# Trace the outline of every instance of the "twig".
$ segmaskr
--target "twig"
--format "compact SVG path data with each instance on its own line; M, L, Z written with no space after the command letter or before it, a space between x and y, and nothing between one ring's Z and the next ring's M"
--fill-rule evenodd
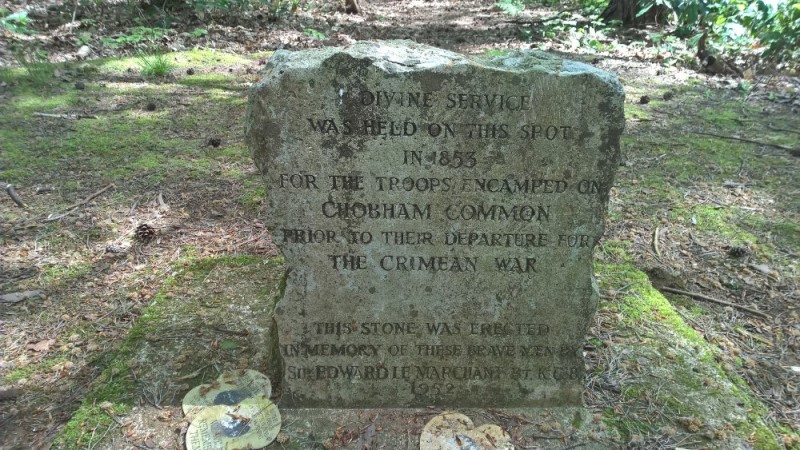
M794 149L778 144L763 142L749 139L745 138L741 138L732 136L721 135L713 133L703 132L699 131L695 131L696 134L705 135L719 138L744 142L760 145L773 147L788 151L792 151Z
M659 247L659 238L660 226L656 226L656 227L653 233L653 248L655 253L657 257L661 258L661 253Z
M212 329L219 332L239 336L250 336L250 333L246 331L236 331L214 326Z
M771 124L768 124L767 127L772 130L777 131L785 132L790 133L800 134L800 131L796 130L786 129L775 127Z
M28 207L28 205L24 203L12 184L7 184L6 187L6 191L11 198L19 207L26 208Z
M660 290L663 291L686 296L714 303L725 306L729 306L761 317L765 319L772 319L769 315L757 310L740 305L709 297L702 294L689 292L677 289L666 287L661 287Z
M38 112L34 112L33 115L35 116L52 118L67 119L76 119L74 120L83 119L96 119L97 117L93 115L76 113L78 114L55 114Z
M256 241L262 238L266 233L266 231L265 231L254 237L238 243L234 243L234 247L239 247L246 244Z
M506 20L502 22L509 23L520 24L524 25L527 24L532 25L537 24L541 24L552 21L562 19L569 16L572 12L580 11L580 8L572 8L560 12L554 15L538 19L522 20L515 19L511 20Z
M212 364L208 364L201 367L195 371L189 374L179 377L174 380L178 381L182 381L191 379L195 378L201 374L204 370L210 366Z
M68 215L75 209L79 207L84 205L93 199L97 197L114 186L113 182L98 191L94 193L82 200L68 207L66 211L62 214L54 217L51 215L47 218L42 221L45 222L51 222L59 220L64 217Z

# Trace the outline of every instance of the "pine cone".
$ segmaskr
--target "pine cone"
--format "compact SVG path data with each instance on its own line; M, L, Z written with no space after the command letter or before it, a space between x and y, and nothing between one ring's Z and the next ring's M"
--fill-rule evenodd
M136 235L138 239L142 242L149 242L154 237L156 232L154 228L147 224L140 224L136 229Z
M746 248L738 246L733 246L728 249L727 254L731 257L736 258L740 258L745 256L748 254L748 250Z

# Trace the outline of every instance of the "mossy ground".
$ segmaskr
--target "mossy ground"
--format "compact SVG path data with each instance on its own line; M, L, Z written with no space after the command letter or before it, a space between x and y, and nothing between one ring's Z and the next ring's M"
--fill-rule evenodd
M0 442L23 447L56 440L57 447L76 448L122 444L180 446L181 417L177 409L182 393L226 369L246 366L270 372L264 335L247 327L270 316L265 302L247 309L237 307L257 298L271 298L281 272L269 234L261 222L264 190L242 141L247 82L254 82L263 54L242 56L212 51L168 53L176 68L164 78L142 79L135 57L48 66L61 82L54 84L51 76L32 77L22 69L0 69L5 86L0 93L0 181L13 183L30 208L20 209L4 196L0 219L3 291L42 289L46 297L2 307L0 384L21 387L21 398L0 413ZM598 251L597 273L604 298L587 342L587 404L594 413L582 435L568 437L538 417L518 437L520 444L563 443L615 448L709 447L714 448L776 448L798 446L797 395L786 367L798 366L797 256L800 246L799 160L781 149L702 134L745 137L784 146L797 146L796 136L783 130L796 129L797 117L786 107L749 92L713 87L713 80L697 76L679 85L670 80L672 73L651 77L635 69L619 71L628 92L628 130L623 140L625 159L612 194L608 233ZM674 274L682 288L762 310L770 321L682 296L658 294L641 271L655 267ZM361 433L373 418L353 413L313 432L288 434L287 448L307 448L329 442L345 447L342 430ZM44 221L110 184L114 186L57 221ZM156 238L146 243L135 240L134 229L144 222L156 228ZM518 416L487 414L482 421L515 426ZM744 248L743 257L728 256L731 248ZM642 94L653 100L640 104ZM424 424L421 418L407 429Z
M207 50L168 54L176 68L169 76L157 80L141 78L135 58L107 59L50 65L51 77L45 80L31 79L24 69L0 69L4 86L0 92L0 181L13 184L29 208L17 208L4 193L0 219L0 288L4 292L41 288L44 297L16 305L1 305L0 386L18 386L24 394L0 414L0 441L12 448L48 441L73 416L58 442L82 448L83 443L98 439L112 419L106 410L111 406L117 415L129 410L140 399L129 379L130 369L121 355L130 354L138 333L146 332L153 311L147 309L178 264L226 255L260 259L277 254L259 220L263 188L243 141L242 111L246 102L245 86L259 67L257 55L246 57ZM144 223L156 229L156 237L147 243L136 239L134 229ZM111 184L102 194L72 210L68 207ZM70 212L58 221L46 219ZM233 342L222 341L230 351Z
M160 446L173 449L182 445L172 429L181 427L180 407L183 396L194 385L215 380L222 369L251 368L274 376L275 367L266 341L272 321L272 307L278 296L284 271L281 258L267 258L255 256L222 256L197 260L190 259L178 265L129 332L98 378L92 382L92 387L80 406L63 428L54 442L58 448L77 449L97 446L107 436L112 443L121 439L115 430L125 417L135 414L142 418L160 418L163 428L157 436ZM156 437L155 430L130 420L125 432L126 442ZM178 411L176 415L163 416L165 411Z

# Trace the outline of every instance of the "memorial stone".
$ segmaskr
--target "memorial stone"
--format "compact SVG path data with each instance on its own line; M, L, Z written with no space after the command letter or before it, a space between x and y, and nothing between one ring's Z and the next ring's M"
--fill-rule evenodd
M619 138L623 128L623 91L616 77L592 67L534 51L513 52L500 56L470 57L405 41L359 43L348 47L275 53L265 68L264 77L251 91L246 133L256 164L267 180L267 225L284 256L288 272L284 295L274 309L281 379L272 381L280 390L282 407L540 407L581 405L584 371L583 338L596 309L598 294L593 277L592 252L603 232L609 192L620 159Z

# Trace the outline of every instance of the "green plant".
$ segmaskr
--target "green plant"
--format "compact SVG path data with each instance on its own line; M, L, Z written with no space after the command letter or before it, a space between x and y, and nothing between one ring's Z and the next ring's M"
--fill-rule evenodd
M46 84L53 78L53 67L48 61L48 55L45 51L38 49L27 49L23 48L16 51L15 56L19 64L26 70L29 80L34 84Z
M141 74L145 77L163 77L170 73L174 69L174 64L168 58L166 54L162 53L155 53L149 54L142 51L137 58L137 61L141 69Z
M637 15L642 16L654 7L662 7L672 15L677 26L675 34L684 37L694 35L692 41L697 42L700 35L705 35L709 38L707 44L717 50L738 53L754 48L764 56L775 61L796 61L800 53L800 3L796 0L725 0L714 2L703 0L644 0Z
M26 10L22 10L12 13L6 8L0 8L0 27L13 33L30 34L34 32L26 27L33 21L28 17L28 13Z
M304 30L304 34L314 39L322 40L326 38L325 34L321 32L311 28L308 28Z
M76 46L81 46L86 45L90 43L92 39L92 34L89 32L81 32L76 35L75 42Z
M512 16L516 16L520 14L524 10L525 6L522 0L500 0L494 5L498 8L507 14Z
M104 37L100 39L103 45L113 48L117 48L120 44L138 44L144 42L152 42L161 39L166 36L169 30L164 28L154 27L137 26L129 28L129 34L122 35L115 37Z
M204 28L195 28L190 34L191 36L195 38L199 38L207 35L208 34L208 30Z
M269 19L274 21L290 13L295 13L299 6L299 0L263 0L263 2L267 4L268 14Z

